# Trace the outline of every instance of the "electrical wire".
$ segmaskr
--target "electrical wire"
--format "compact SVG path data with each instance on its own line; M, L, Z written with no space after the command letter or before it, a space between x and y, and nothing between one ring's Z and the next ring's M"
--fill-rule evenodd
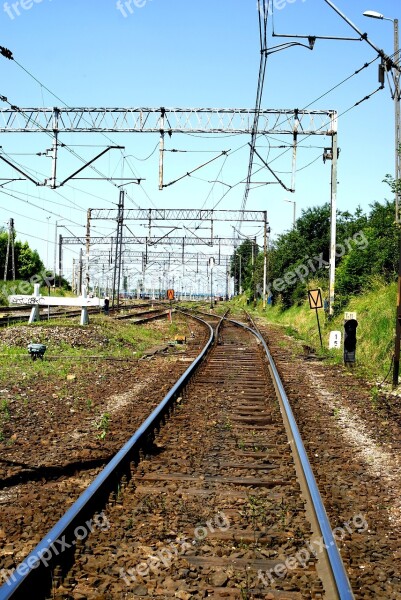
M258 0L258 13L259 23L260 45L260 60L258 80L256 96L254 121L252 127L250 147L250 152L248 166L248 170L243 198L241 206L241 211L245 210L250 190L253 165L257 136L260 112L263 95L267 64L267 22L269 11L269 4L267 0ZM241 225L240 221L239 230Z
M39 206L38 205L18 197L2 189L0 189L0 193L6 195L15 199L16 200L35 207L36 208L54 216L67 220L73 224L82 227L82 224L77 223L71 220L72 219L68 219L63 215L61 215L49 210Z
M306 108L310 106L331 92L344 83L348 81L362 70L371 64L372 63L366 63L360 70L356 71L351 75L338 84L332 88L308 105L307 106ZM348 112L357 106L362 102L366 100L372 96L372 95L378 91L378 90L374 91L371 95L367 96L362 100L358 102L354 105L342 113L341 112L341 116L347 112ZM222 197L217 203L215 206L216 207L222 200L231 190L232 189L241 183L242 181L237 184L236 184L229 189ZM263 26L260 30L261 44L266 41L265 40L265 31L263 34ZM155 152L157 148L157 144L151 155L145 159L135 159L138 160L148 160ZM62 100L60 99L54 94L45 86L43 86L43 87L62 102ZM204 138L206 136L196 136L195 134L187 133L185 134L188 135L192 135L195 137L200 137ZM38 80L27 71L29 75L30 75L42 86L41 82ZM212 192L213 188L212 187L212 189L204 203L205 204L210 196ZM232 134L228 136L223 136L226 137L232 137L235 135L242 135L240 134ZM239 150L241 148L238 148L238 149L231 152L230 155ZM313 163L309 163L309 165L307 165L301 169L306 168L312 164ZM143 190L147 196L150 199L145 190ZM26 70L22 65L18 65L20 66L25 70ZM267 18L267 12L266 10L265 15ZM246 146L246 144L245 143L242 147ZM275 160L280 157L278 157L273 160ZM143 186L139 186L142 188L143 189ZM281 157L284 153L280 155ZM289 147L288 151L291 148ZM258 3L259 5L260 7L260 3ZM259 14L260 16L260 12L259 10ZM52 213L50 214L54 214L56 213ZM154 205L153 201L152 204ZM261 21L258 22L261 23ZM316 161L311 161L314 162ZM214 187L215 183L213 186Z

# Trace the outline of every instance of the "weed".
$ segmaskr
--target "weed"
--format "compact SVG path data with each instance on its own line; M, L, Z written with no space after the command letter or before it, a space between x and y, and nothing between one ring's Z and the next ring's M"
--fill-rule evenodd
M8 420L9 420L10 416L10 412L8 403L7 399L3 399L0 404L0 411L2 418L3 421Z
M373 409L376 410L377 410L379 402L379 391L377 387L373 387L371 390L371 404Z
M111 415L108 413L103 413L99 419L95 424L97 430L100 430L100 434L98 436L99 439L104 440L108 432L110 423L110 419Z
M223 429L229 431L233 430L232 429L232 424L229 419L226 419L226 421L223 426Z
M333 414L334 418L338 419L340 415L340 409L339 407L335 407L333 410Z
M246 576L246 580L245 585L240 587L241 600L250 600L252 596L250 591L251 587L250 577L249 570L247 567L245 572Z

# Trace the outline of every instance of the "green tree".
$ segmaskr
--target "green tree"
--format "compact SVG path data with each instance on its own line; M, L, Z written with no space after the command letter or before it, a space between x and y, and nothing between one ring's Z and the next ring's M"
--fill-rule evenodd
M15 245L16 263L16 275L17 279L27 279L42 272L45 269L37 251L30 248L27 242L22 243L17 241Z
M31 249L28 243L19 241L18 241L14 235L14 249L15 271L15 278L18 279L29 280L32 276L41 274L44 270L44 266L37 251ZM8 231L1 227L0 232L0 277L3 278L7 252L8 238ZM8 281L12 279L12 268L11 253L8 262L7 276Z
M246 239L235 251L233 256L231 258L230 273L234 280L236 293L239 293L240 289L248 292L248 295L253 295L256 284L254 273L256 262L259 251L255 241L253 240Z

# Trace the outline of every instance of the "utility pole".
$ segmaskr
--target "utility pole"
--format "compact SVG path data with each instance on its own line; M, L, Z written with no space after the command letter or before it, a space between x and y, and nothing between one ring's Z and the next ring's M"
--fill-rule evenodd
M78 295L81 296L82 294L82 289L83 269L83 253L82 248L80 248L79 261L79 267L78 286Z
M73 258L72 263L72 292L76 294L77 293L76 276L76 262L75 258Z
M56 274L57 254L57 222L56 220L55 226L55 230L54 249L54 254L53 273L53 287L56 288Z
M255 264L256 244L256 237L251 240L252 246L252 279L253 295L253 299L255 303L257 299L256 292L255 271Z
M332 153L331 176L331 207L330 230L330 245L329 268L329 315L333 317L334 311L335 285L336 252L336 232L337 228L336 217L337 193L337 172L338 150L337 127L337 116L332 118Z
M119 195L117 222L117 231L115 253L115 258L113 274L112 306L114 309L115 303L115 298L117 293L117 309L119 305L120 281L121 275L122 247L124 218L124 198L125 194L124 190L120 190Z
M89 292L90 275L89 271L90 267L89 261L90 255L90 227L91 209L88 209L87 214L86 240L86 289L88 294Z
M398 288L396 314L396 327L394 351L393 378L393 388L398 386L400 362L401 330L401 230L400 207L400 198L399 187L401 180L401 132L400 109L400 99L401 94L400 83L400 59L399 36L399 23L398 19L389 18L376 11L368 10L363 13L364 16L371 18L390 21L393 22L394 32L394 55L392 59L386 55L382 50L379 50L367 40L374 49L378 51L382 59L379 81L384 87L385 71L392 70L394 82L394 94L392 94L394 102L395 126L395 199L395 221L399 228L399 256L398 279Z
M62 282L62 239L63 239L61 234L59 234L59 288L61 288Z
M50 187L55 190L57 186L57 164L58 142L58 133L59 111L57 108L53 108L53 132L54 136L53 141L53 145L51 150L52 164L52 176L50 180Z
M399 186L401 181L401 132L400 109L400 97L401 93L400 86L400 72L393 68L395 89L394 92L395 118L395 192L396 220L399 230L399 256L398 279L397 307L396 310L396 328L393 371L393 388L398 387L399 378L400 360L401 338L401 231ZM393 19L394 29L394 60L399 59L399 23L398 19Z
M163 181L164 173L163 175L164 167L164 144L165 132L164 128L165 114L165 109L163 108L161 109L160 124L160 137L159 160L159 190L162 191L163 189Z
M267 309L266 308L267 280L267 237L268 233L267 222L267 211L264 211L264 256L263 279L263 310Z
M225 300L228 301L229 299L229 269L228 258L226 258L226 293Z
M213 269L215 264L215 260L212 256L211 258L210 256L208 264L210 269L210 307L212 310L214 306L213 299Z
M395 89L394 95L395 115L395 175L396 181L401 182L401 129L400 106L401 95L400 82L400 72L393 68ZM399 35L399 23L398 19L394 19L394 60L400 64ZM399 186L396 185L395 189L397 217L397 223L401 224L400 213L400 193Z
M9 224L7 245L5 265L4 274L4 281L7 281L8 267L10 252L11 248L11 258L12 276L12 280L15 281L15 262L14 239L14 219L10 218Z
M242 257L240 253L239 254L239 295L243 294L242 293Z

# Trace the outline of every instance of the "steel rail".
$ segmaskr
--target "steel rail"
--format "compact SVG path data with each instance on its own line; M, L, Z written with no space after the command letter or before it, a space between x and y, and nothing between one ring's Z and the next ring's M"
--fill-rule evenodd
M160 403L146 419L137 430L63 516L8 578L0 589L0 600L26 600L27 598L44 599L51 588L52 580L52 571L60 562L59 555L64 557L63 563L72 558L70 554L75 547L77 536L74 532L78 528L87 525L86 519L90 519L96 511L104 506L111 491L117 489L118 483L123 475L129 475L131 461L139 461L139 452L153 441L155 432L161 425L172 407L175 400L188 382L212 346L215 336L212 326L198 317L190 315L194 319L206 325L210 332L209 339L200 353L173 386ZM63 545L64 554L60 553L55 544ZM42 560L45 555L47 560Z
M301 466L315 513L316 519L323 538L332 574L332 579L337 589L337 593L340 600L354 600L352 589L334 537L308 457L289 401L274 361L265 340L250 315L244 311L253 327L224 316L223 319L247 330L259 339L265 351L271 370L276 388L281 398L285 416L289 425L294 445L299 457ZM200 310L196 311L202 314L208 314ZM208 315L213 318L219 315Z
M251 317L246 313L253 327L252 328L243 323L230 319L225 319L230 322L251 332L262 344L269 362L276 386L281 397L282 403L288 423L290 427L295 447L298 454L305 479L322 536L329 561L333 579L340 600L355 600L349 580L336 543L332 531L328 518L301 436L289 401L275 363L266 342Z
M167 316L170 312L165 308L160 309L144 311L137 313L132 313L121 315L115 316L113 320L135 320L134 323L138 324ZM143 316L147 314L149 316Z
M19 323L27 323L30 311L32 307L26 306L19 306L14 309L11 307L6 307L0 308L0 314L4 313L0 318L0 328ZM79 317L81 314L81 309L77 310L69 310L71 311L61 310L48 314L43 312L38 316L40 317L38 322L59 319ZM142 304L140 305L120 305L120 311L146 307L151 305ZM96 307L88 307L88 313L93 315L100 314L104 311L100 308ZM128 316L115 317L118 319L131 318L135 318L135 313L133 313ZM15 315L7 314L14 312L24 312L24 315ZM110 307L109 314L113 314L117 311ZM154 304L165 304L161 302L154 302ZM141 315L145 313L137 313Z

